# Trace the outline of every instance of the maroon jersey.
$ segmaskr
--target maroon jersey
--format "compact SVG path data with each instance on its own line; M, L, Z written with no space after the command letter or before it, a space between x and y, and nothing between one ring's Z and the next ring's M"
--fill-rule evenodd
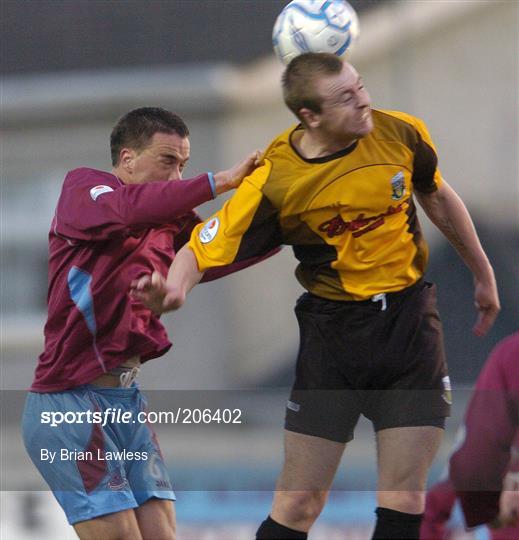
M134 356L139 356L142 362L164 354L171 346L164 327L152 312L129 296L129 286L133 279L156 270L166 275L175 252L189 239L190 232L200 219L191 209L213 198L207 174L186 181L165 181L125 186L114 174L86 168L70 171L65 179L49 235L49 269L48 318L45 327L45 346L39 360L31 390L38 392L62 391L88 382Z
M446 540L454 537L454 531L449 528L447 523L451 516L452 511L457 499L455 489L448 477L432 486L427 492L425 510L420 530L420 540ZM489 535L491 540L510 540L514 538L519 538L519 523L518 525L496 528L489 528ZM519 449L519 439L516 440Z
M459 497L465 517L467 526L471 527L492 521L499 513L499 499L503 477L511 463L511 470L517 470L517 460L511 462L514 452L514 443L519 446L519 331L499 343L490 356L479 377L465 417L465 438L460 448L452 456L450 462L450 476Z
M456 498L456 493L449 478L440 481L427 491L424 516L420 528L420 540L442 540L451 537L445 523L449 521Z

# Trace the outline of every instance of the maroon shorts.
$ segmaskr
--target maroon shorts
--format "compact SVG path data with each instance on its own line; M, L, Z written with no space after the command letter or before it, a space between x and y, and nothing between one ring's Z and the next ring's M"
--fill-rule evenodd
M300 347L296 369L296 377L286 409L285 428L291 431L320 437L339 442L347 442L353 438L354 428L361 414L371 420L376 431L388 428L431 425L444 428L445 418L450 415L451 395L443 344L442 328L436 305L436 290L433 284L421 280L414 285L400 292L386 294L382 301L345 302L329 300L305 292L299 299L295 309L300 328Z

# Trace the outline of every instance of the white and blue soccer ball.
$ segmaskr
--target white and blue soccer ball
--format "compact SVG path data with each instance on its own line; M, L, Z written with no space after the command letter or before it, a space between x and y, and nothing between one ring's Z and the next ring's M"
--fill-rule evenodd
M306 52L325 52L343 56L349 51L353 43L359 37L359 24L357 14L351 5L344 0L292 0L282 11L275 22L272 39L275 53L283 64L287 64L295 57Z

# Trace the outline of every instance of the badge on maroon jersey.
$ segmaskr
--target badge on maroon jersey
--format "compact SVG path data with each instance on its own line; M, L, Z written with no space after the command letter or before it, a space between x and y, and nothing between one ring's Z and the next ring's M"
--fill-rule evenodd
M105 185L99 185L90 189L90 195L91 197L95 202L99 195L100 195L107 192L111 192L115 190L109 186Z

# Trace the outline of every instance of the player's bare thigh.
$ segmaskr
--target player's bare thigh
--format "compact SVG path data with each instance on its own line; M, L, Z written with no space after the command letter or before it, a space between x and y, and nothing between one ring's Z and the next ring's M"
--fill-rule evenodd
M144 540L150 539L163 540L174 540L176 536L176 521L174 504L171 500L155 499L150 499L134 510L135 512L140 530Z
M409 513L422 513L424 506L424 493L428 472L443 437L444 430L440 428L431 426L419 426L417 427L403 427L386 429L377 431L378 480L377 493L378 505L387 508Z
M89 520L82 521L73 525L76 532L81 540L97 540L101 538L105 540L143 540L134 510L130 509L108 514Z
M276 486L276 490L327 490L332 481L345 448L345 444L325 439L320 437L312 436L285 430L284 435L284 465Z
M274 520L286 526L299 530L308 530L319 514L326 501L330 487L346 445L338 442L285 430L285 456L283 468L277 482L271 515Z
M175 515L173 502L166 500L151 499L134 510L130 509L105 515L93 519L80 522L74 525L75 530L81 540L136 540L156 539L161 540L175 540Z

